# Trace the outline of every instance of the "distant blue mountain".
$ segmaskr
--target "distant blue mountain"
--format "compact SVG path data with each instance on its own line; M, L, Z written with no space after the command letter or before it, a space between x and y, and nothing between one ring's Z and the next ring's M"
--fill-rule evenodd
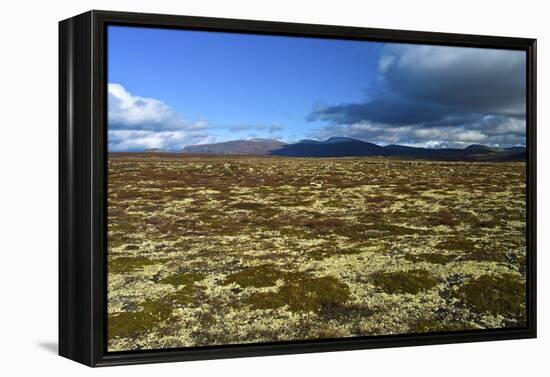
M360 140L348 137L331 137L326 140L321 142L321 143L326 144L340 143L347 142L362 142Z
M256 138L258 139L242 140L236 140L211 144L205 144L189 146L185 147L181 153L200 154L222 154L245 155L266 155L273 151L277 150L286 145L285 143L271 139L264 139Z
M505 149L494 148L477 144L471 145L463 149L455 148L443 148L437 149L413 147L393 144L385 146L380 146L369 142L347 137L332 137L324 141L310 140L302 140L297 143L284 145L279 149L270 152L274 155L294 157L340 157L363 156L372 156L419 159L452 160L500 161L524 160L526 155L526 149L522 147L516 147Z
M321 141L309 139L303 139L299 141L295 144L319 144L324 143Z
M361 141L356 139L347 137L331 137L326 140L322 141L310 139L303 139L294 144L328 144L346 142Z
M494 148L477 144L473 144L463 149L455 148L443 148L437 149L413 147L393 144L385 146L380 146L376 144L348 137L332 137L323 141L306 139L290 144L281 143L275 140L262 139L240 140L215 144L198 145L184 148L183 153L208 154L247 154L295 157L384 157L416 159L478 161L505 161L526 160L526 147Z
M503 151L502 149L497 148L493 148L483 145L477 144L473 144L465 148L466 151L481 153L491 153Z
M526 150L526 148L522 146L515 146L513 147L505 148L505 150L510 151L521 151L525 152Z
M342 137L333 137L324 141L314 142L310 141L284 145L280 148L270 153L274 155L298 157L335 157L358 156L368 156L383 155L384 148L375 144L362 141L357 139Z

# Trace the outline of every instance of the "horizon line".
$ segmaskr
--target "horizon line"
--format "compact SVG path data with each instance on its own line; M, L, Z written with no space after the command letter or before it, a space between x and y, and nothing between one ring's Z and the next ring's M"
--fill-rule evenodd
M260 137L244 139L235 139L209 143L191 144L179 149L158 148L154 147L139 149L134 149L115 151L108 149L108 153L137 153L157 150L168 153L178 153L184 151L185 148L197 146L212 145L235 142L258 141L270 141L279 142L285 145L294 145L309 141L321 143L325 143L332 139L346 139L375 145L383 148L391 146L395 146L420 149L433 150L464 150L473 146L478 146L492 149L496 149L527 148L526 145L518 144L505 147L499 146L495 146L479 143L474 143L468 144L463 147L433 147L394 143L382 144L378 144L374 142L368 141L362 139L344 136L332 136L322 140L311 138L301 139L297 141L287 142L274 138L262 138Z

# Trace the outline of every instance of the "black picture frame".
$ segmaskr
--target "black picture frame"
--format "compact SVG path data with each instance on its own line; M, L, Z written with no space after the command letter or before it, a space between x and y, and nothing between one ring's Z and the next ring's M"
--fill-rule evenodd
M60 22L59 27L59 355L89 366L101 366L191 360L346 350L530 338L536 337L536 48L536 39L456 34L260 21L104 11L93 10ZM463 46L523 50L527 55L527 261L527 327L521 328L352 338L329 340L234 345L115 353L106 353L106 157L107 153L106 94L106 25L123 25L294 36L298 36L456 46Z

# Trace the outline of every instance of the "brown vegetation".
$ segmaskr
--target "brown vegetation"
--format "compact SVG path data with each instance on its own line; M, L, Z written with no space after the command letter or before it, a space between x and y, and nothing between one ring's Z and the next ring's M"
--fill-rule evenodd
M110 351L183 347L224 344L498 328L525 324L525 163L436 162L395 160L379 158L291 158L181 155L173 154L114 154L109 157L108 194L108 344Z

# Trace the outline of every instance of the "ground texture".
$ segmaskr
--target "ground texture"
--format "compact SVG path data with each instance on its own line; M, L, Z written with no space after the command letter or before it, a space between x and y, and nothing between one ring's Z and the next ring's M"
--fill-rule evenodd
M525 163L424 162L368 158L329 159L171 155L167 154L118 154L109 157L108 196L108 351L119 351L260 342L465 330L525 326L526 214Z

